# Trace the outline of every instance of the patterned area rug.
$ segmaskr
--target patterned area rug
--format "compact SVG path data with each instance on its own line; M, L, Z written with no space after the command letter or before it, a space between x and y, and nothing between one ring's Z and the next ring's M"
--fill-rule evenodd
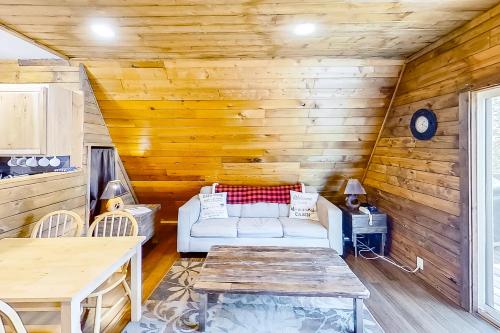
M240 295L221 295L215 304L208 304L207 327L207 333L341 333L348 333L353 331L352 299L326 298ZM198 295L191 289L194 279L201 269L202 261L190 259L184 259L176 262L160 283L143 307L143 317L140 323L129 323L122 333L183 333L198 332ZM364 311L364 333L385 333L365 306Z

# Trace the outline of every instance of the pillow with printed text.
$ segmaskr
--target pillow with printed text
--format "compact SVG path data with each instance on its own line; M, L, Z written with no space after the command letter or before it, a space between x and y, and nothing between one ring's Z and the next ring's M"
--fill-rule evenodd
M306 219L310 220L319 221L317 210L317 202L319 194L317 193L307 193L291 191L290 192L291 199L289 213L289 218L300 219Z
M200 218L203 219L209 219L228 218L227 203L226 205L227 199L227 192L222 193L208 194L199 194L199 197L201 205L201 209Z

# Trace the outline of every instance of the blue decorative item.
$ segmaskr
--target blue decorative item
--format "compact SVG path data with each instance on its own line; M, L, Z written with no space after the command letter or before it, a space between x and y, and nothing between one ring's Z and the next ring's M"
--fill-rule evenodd
M429 109L420 109L413 114L410 124L410 127L412 134L416 139L421 140L429 140L436 134L437 128L437 118L434 112Z

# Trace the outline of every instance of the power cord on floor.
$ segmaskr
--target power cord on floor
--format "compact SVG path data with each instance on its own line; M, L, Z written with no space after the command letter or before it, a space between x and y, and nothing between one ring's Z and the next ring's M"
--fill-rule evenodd
M417 266L413 271L410 267L398 264L394 261L393 260L381 255L377 254L373 249L373 247L371 248L364 243L358 239L357 238L358 248L359 248L358 253L361 257L367 260L373 260L380 259L385 261L395 266L408 273L416 273L419 269ZM365 252L373 253L374 257L368 257L362 254Z

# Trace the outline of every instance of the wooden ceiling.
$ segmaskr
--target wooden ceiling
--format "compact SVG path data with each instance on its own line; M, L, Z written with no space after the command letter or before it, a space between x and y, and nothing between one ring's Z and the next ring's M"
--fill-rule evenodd
M226 0L176 0L166 1L138 0L0 0L0 23L33 39L71 58L221 58L245 57L250 58L328 56L365 57L406 57L421 49L438 38L495 5L498 0ZM114 25L117 36L113 41L97 40L88 27L96 18ZM297 23L315 23L317 30L311 36L295 36L292 30Z

